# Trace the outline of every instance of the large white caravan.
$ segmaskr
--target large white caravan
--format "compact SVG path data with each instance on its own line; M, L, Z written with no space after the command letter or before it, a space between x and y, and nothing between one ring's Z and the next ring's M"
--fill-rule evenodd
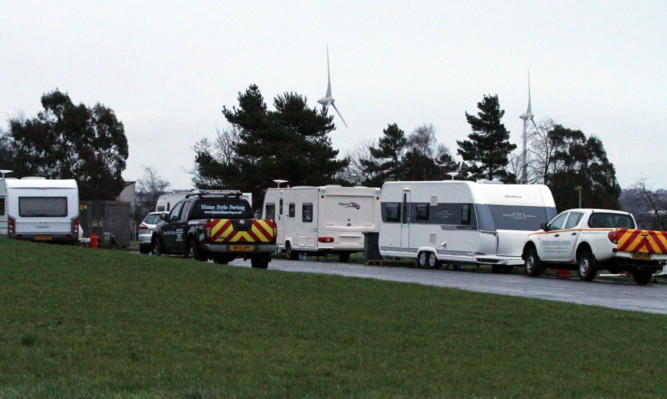
M0 178L0 236L18 239L54 242L77 242L79 238L79 204L78 187L75 180L49 180L41 178Z
M338 253L342 262L346 262L352 252L364 251L364 232L379 232L380 208L380 189L364 187L344 187L337 185L328 185L319 187L303 186L288 188L269 188L264 199L262 219L273 219L277 223L278 235L277 242L280 249L285 251L290 259L296 259L299 254Z
M438 267L441 263L454 264L488 264L493 266L494 271L509 271L514 265L523 265L522 250L528 234L540 228L540 224L548 222L556 215L556 208L550 189L544 185L519 185L489 184L464 181L400 181L384 183L381 196L382 218L380 225L379 250L383 256L414 258L420 266Z

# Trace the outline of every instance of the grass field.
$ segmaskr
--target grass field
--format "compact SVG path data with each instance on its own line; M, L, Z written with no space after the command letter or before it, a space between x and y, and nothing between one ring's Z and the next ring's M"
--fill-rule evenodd
M331 276L298 274L215 265L174 258L143 256L121 252L0 240L0 398L51 397L163 397L186 398L231 397L352 397L571 398L576 397L667 398L667 316L623 311L406 284Z

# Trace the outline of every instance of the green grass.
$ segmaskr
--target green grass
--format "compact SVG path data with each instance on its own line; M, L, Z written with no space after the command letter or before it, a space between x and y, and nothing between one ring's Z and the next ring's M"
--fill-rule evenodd
M0 398L51 397L164 397L187 398L230 397L359 397L566 398L579 397L658 398L667 396L666 361L667 316L467 292L434 287L331 276L299 274L214 265L173 258L143 256L123 252L0 240Z

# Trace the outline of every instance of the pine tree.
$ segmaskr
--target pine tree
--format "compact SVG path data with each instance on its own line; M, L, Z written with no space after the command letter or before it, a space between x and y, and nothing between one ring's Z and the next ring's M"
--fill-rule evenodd
M504 112L499 105L498 96L484 95L483 101L477 104L479 111L477 116L471 115L466 112L466 118L472 129L472 133L468 136L469 140L457 141L459 148L457 152L463 159L464 163L462 168L465 175L472 180L483 179L493 180L497 178L504 182L513 182L517 178L505 169L509 162L508 156L517 146L509 142L509 132L501 122Z

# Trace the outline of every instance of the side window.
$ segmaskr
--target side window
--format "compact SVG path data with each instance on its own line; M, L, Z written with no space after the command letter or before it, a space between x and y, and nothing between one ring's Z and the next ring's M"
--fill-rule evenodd
M0 199L0 215L5 215L5 198L3 197L1 198Z
M161 205L157 207L157 211L165 211L165 207L162 205Z
M559 215L549 224L548 229L549 231L556 230L562 230L566 217L567 219L568 213L563 213Z
M470 204L463 204L461 210L461 224L464 225L469 225L470 223L470 211L471 207Z
M303 222L307 222L309 223L313 221L313 204L311 203L304 203L302 206L302 220Z
M271 220L275 219L275 204L273 203L267 203L265 206L265 214L264 218L267 219L271 219Z
M288 217L292 217L291 218L295 217L295 203L289 203L288 208Z
M283 199L281 198L279 202L279 215L283 215Z
M169 221L172 222L176 222L179 220L180 212L183 206L183 203L178 203L172 210L169 216Z
M419 221L428 221L429 219L429 204L427 203L418 203L415 208L416 214L416 220Z
M400 222L400 204L396 203L386 203L384 207L383 217L385 222Z
M574 228L578 225L581 220L583 213L579 212L571 212L569 218L568 218L564 228L566 229L570 229Z
M185 202L184 204L183 202L183 207L181 209L180 216L180 220L186 222L187 222L187 218L191 207L193 203L191 202Z

